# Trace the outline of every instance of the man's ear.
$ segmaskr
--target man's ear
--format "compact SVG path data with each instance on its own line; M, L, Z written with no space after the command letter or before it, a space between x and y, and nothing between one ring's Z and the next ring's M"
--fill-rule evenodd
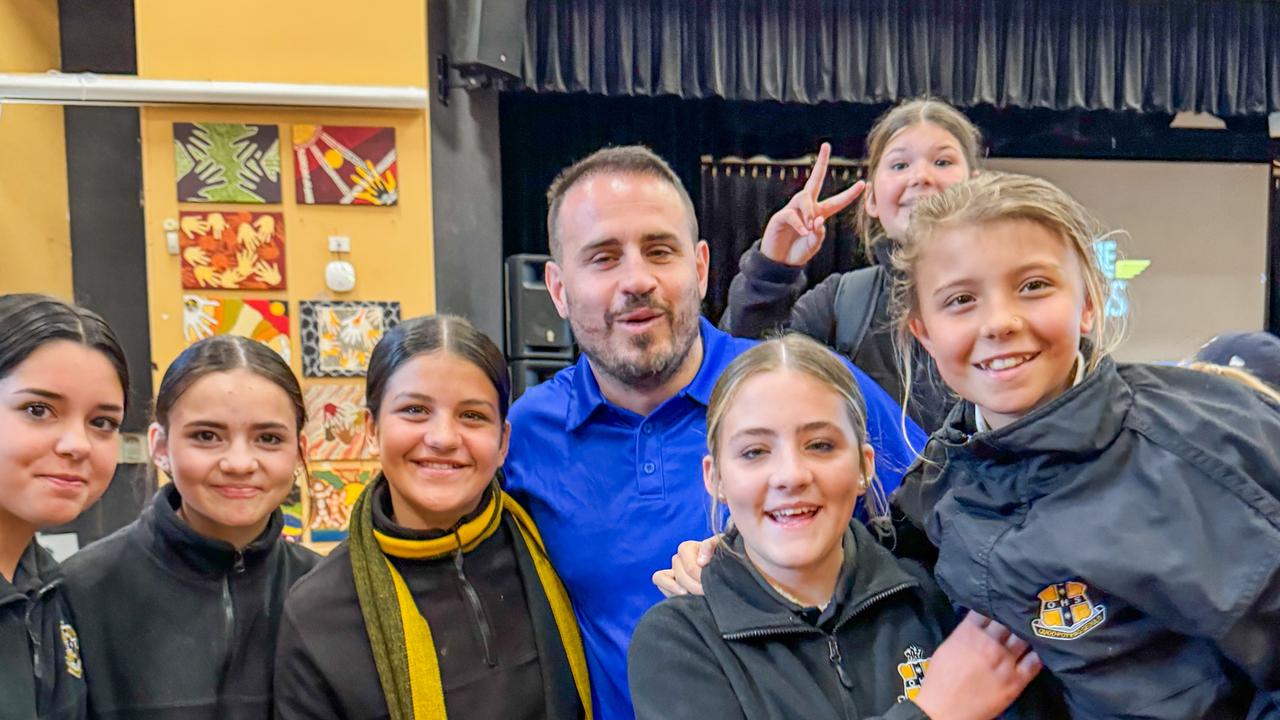
M709 281L709 246L706 240L698 240L695 246L695 259L697 270L699 285L699 295L700 299L705 299Z
M568 318L567 300L562 275L562 269L555 260L547 262L544 267L544 280L553 303L559 315L563 320Z

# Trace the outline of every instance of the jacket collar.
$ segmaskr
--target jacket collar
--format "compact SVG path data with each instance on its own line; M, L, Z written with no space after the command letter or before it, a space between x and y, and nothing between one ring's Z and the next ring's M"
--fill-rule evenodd
M703 355L699 370L691 382L676 395L687 396L705 407L709 404L711 392L722 370L733 358L730 335L717 329L704 317L699 317L699 328ZM590 420L595 412L609 405L604 397L586 354L582 353L577 362L570 390L565 426L566 431L573 432Z
M1124 428L1133 400L1132 391L1110 358L1105 358L1096 370L1086 375L1077 385L1045 405L1002 429L976 433L974 406L968 400L957 404L925 448L924 459L913 466L894 495L894 504L915 523L925 528L936 543L941 528L933 508L950 492L959 504L1004 515L1052 490L1063 476L1053 468L1061 462L1085 462L1110 446Z
M491 497L502 481L500 471L495 481L485 488L478 506L457 521L452 529L416 530L402 526L395 521L389 482L384 475L380 473L368 491L372 493L370 498L371 506L371 517L374 530L397 539L417 542L437 540L453 534L455 530L477 519L489 509Z
M11 583L0 577L0 606L16 599L28 597L31 592L42 593L61 583L63 577L61 567L49 552L39 545L33 537L20 557Z
M975 432L974 405L966 400L956 405L934 437L950 456L967 453L984 460L998 460L1033 454L1093 456L1111 444L1123 429L1126 416L1132 405L1132 391L1120 376L1113 360L1105 357L1097 369L1058 397L1006 427L993 431Z
M183 500L172 482L158 489L152 503L141 515L139 521L152 551L168 568L175 562L202 577L220 577L231 571L239 562L244 567L252 567L265 562L281 540L283 517L279 508L273 512L265 530L239 553L230 543L199 535L177 514Z
M705 596L720 633L727 639L760 631L801 632L812 630L813 624L802 616L802 609L777 594L746 557L738 534L732 530L725 538L737 555L717 551L706 569ZM915 579L900 567L889 551L882 547L860 523L854 521L844 535L845 558L832 600L826 612L836 619L831 627L838 627L889 592L920 585Z

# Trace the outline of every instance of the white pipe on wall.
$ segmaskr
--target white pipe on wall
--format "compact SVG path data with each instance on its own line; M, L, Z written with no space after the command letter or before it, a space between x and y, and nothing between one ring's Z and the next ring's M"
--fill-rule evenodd
M427 106L429 96L425 88L408 86L334 85L290 83L176 80L147 79L129 76L82 73L51 73L0 73L0 103L62 104L71 105L155 105L200 104L303 106L396 109L420 109Z

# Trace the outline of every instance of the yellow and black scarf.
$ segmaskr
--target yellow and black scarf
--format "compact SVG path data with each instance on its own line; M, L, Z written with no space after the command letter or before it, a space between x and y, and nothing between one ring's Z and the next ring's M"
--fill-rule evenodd
M495 484L488 496L486 508L447 536L428 540L409 540L389 536L375 529L372 521L373 490L386 479L370 484L357 500L351 515L349 548L357 595L391 720L445 720L447 715L439 667L430 627L415 603L408 586L387 557L429 559L472 550L496 532L505 513L512 516L531 557L541 586L548 600L587 720L592 718L591 699L585 657L574 613L566 592L551 565L541 539L529 514Z

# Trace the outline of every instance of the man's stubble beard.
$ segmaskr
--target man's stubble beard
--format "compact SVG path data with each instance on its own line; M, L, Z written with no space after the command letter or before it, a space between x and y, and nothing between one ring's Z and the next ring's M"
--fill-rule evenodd
M701 300L695 287L691 293L665 311L664 317L667 321L671 340L669 350L658 355L651 355L651 349L658 340L654 333L645 333L626 341L633 352L620 352L612 345L611 328L607 319L602 320L597 332L586 330L576 318L571 295L566 294L570 323L583 353L587 355L595 372L607 375L622 385L643 390L659 387L676 375L683 366L698 337ZM614 315L645 307L656 307L654 302L632 303Z

